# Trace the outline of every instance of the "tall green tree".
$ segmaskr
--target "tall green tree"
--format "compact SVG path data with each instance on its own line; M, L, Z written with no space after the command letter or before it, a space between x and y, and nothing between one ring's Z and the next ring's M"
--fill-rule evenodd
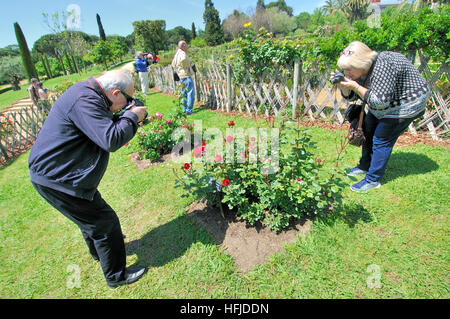
M98 25L100 38L104 41L106 41L106 37L101 20L100 16L98 15L100 14L96 14L97 23Z
M166 24L165 20L146 20L142 21L136 21L132 23L134 28L135 42L135 49L156 54L159 50L163 50L167 47Z
M293 8L288 6L285 1L286 0L277 0L277 1L269 3L270 4L266 5L266 9L272 8L276 8L287 13L289 16L293 16Z
M11 83L13 90L20 90L19 84L21 79L27 76L26 75L21 58L20 56L8 56L10 55L0 58L0 84Z
M218 45L224 42L224 34L221 23L218 10L216 10L212 1L210 0L205 0L205 10L203 16L204 21L205 25L205 40L208 46L213 46Z
M192 39L195 39L197 36L196 32L196 28L194 22L193 22L191 27L192 35Z
M261 10L266 8L265 5L264 0L259 0L257 1L256 10Z
M38 78L38 75L35 67L32 61L30 52L25 38L21 28L17 22L15 22L14 25L15 33L18 43L22 60L23 66L27 75L29 80L32 78Z
M103 63L104 66L107 71L108 68L108 62L112 60L111 59L113 55L113 50L111 45L108 41L99 40L84 58L86 61L98 64Z
M47 25L51 32L59 37L60 41L64 43L64 49L70 56L72 60L69 64L72 63L74 64L75 72L81 73L77 60L75 57L75 53L74 40L78 37L78 33L68 29L67 21L72 18L79 19L79 15L73 11L63 11L59 13L57 12L50 16L48 13L43 13L44 21Z
M167 38L167 42L170 48L171 47L176 46L179 40L184 40L188 43L190 42L192 38L192 31L181 26L178 26L173 29L166 31Z

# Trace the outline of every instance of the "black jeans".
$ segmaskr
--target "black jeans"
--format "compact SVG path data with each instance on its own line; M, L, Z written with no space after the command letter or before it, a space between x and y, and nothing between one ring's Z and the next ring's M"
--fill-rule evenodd
M38 184L32 183L35 188L38 192L47 202L72 221L79 227L93 258L99 260L105 277L106 281L112 283L124 280L126 265L126 254L122 231L118 217L114 211L103 199L97 190L92 201L71 196L62 192Z

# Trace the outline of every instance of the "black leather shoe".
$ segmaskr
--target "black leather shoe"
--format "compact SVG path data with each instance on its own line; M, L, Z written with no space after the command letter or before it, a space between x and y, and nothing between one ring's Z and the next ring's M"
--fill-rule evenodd
M125 279L121 281L117 282L107 282L109 288L115 289L116 288L123 285L131 284L137 281L146 273L147 269L146 267L142 267L138 268L130 268L126 270Z

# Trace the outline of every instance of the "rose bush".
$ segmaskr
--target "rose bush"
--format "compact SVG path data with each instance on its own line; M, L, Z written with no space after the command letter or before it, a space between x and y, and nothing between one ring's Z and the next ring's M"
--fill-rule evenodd
M175 170L177 178L177 186L183 186L186 191L198 199L203 199L216 204L226 204L228 208L236 210L236 214L251 225L260 222L275 231L279 231L287 227L291 221L305 217L324 216L341 203L340 193L344 186L335 169L346 143L342 142L335 165L332 169L331 177L325 178L324 161L313 154L313 145L309 134L299 126L295 127L287 127L283 121L280 127L280 152L271 143L268 149L272 156L258 161L251 160L257 152L258 147L256 138L251 136L245 136L244 148L237 146L232 155L232 160L225 160L223 156L210 149L209 144L204 142L194 150L194 162L186 163L179 169L184 173L180 174ZM228 135L224 140L225 145L237 141ZM268 145L263 136L259 137L259 149L262 144ZM290 130L294 130L294 136L285 133ZM272 155L278 158L278 163L274 163ZM197 164L199 158L205 159Z
M130 142L132 150L138 153L138 160L149 159L153 162L159 160L161 156L170 153L173 148L182 138L174 140L172 136L175 129L182 127L187 129L192 132L193 130L193 125L189 124L184 113L180 110L168 115L165 115L158 112L147 117L146 124L140 127L137 132L137 138Z

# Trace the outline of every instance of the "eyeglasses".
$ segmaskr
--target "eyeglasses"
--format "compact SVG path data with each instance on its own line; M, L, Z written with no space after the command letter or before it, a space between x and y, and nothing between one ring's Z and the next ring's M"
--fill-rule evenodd
M122 91L120 92L123 94L127 101L127 104L131 104L134 100L135 99L124 92Z
M346 49L340 53L341 57L343 55L348 56L354 54L355 52L351 50L347 49Z

